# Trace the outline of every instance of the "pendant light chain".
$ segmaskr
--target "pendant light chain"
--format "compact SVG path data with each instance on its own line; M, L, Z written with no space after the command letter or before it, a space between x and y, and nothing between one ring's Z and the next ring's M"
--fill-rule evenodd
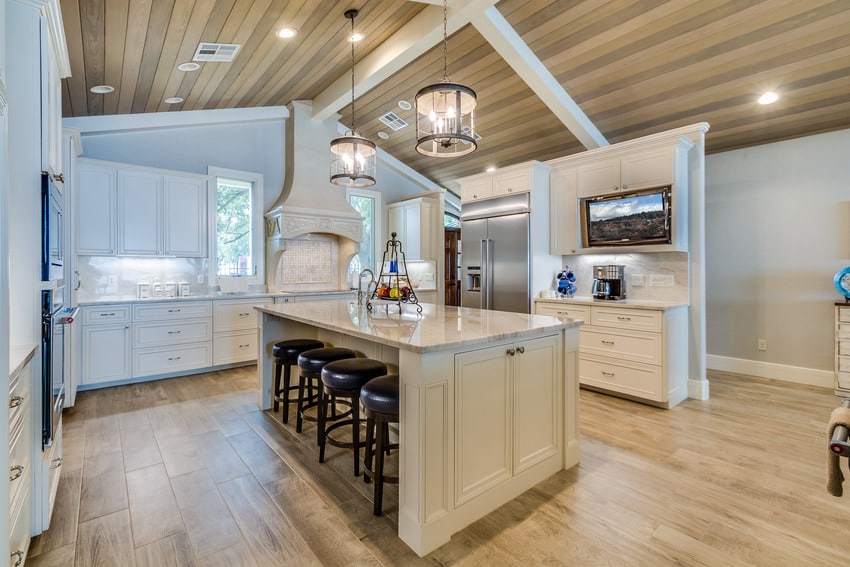
M351 45L351 112L352 116L351 121L351 130L352 134L356 134L355 125L355 95L354 91L355 87L355 56L354 39L353 41L355 27L354 22L355 15L351 15L351 34L349 38Z
M444 66L444 74L443 76L444 82L450 82L447 70L447 0L444 0L444 15L443 19L444 39L443 44Z

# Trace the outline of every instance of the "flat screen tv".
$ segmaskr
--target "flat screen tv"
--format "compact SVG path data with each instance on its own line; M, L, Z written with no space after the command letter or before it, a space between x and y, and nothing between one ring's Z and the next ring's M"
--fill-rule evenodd
M583 199L582 215L584 247L625 246L656 244L670 244L672 240L672 220L671 187L667 186L636 192Z

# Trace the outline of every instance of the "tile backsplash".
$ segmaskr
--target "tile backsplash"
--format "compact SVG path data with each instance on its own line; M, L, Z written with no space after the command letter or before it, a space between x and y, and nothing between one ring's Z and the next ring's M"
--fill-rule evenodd
M167 282L189 282L190 294L197 295L206 294L215 289L216 285L208 283L209 264L207 258L154 258L99 256L77 256L77 267L80 279L80 287L78 297L80 301L96 300L111 296L122 297L135 297L137 283L152 283L157 276L163 285ZM203 283L198 283L198 277L203 277Z
M626 293L628 299L638 299L683 302L688 302L689 265L687 252L656 252L650 253L564 255L564 263L572 269L576 277L577 296L590 296L593 279L593 266L612 264L625 265ZM635 276L643 276L643 286L635 285ZM672 276L672 286L670 281Z

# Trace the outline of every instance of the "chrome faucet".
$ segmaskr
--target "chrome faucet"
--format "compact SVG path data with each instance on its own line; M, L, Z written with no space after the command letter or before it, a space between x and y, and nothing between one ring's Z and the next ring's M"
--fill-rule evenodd
M368 274L370 278L370 281L367 285L366 294L366 298L368 301L368 295L370 291L372 284L375 283L375 279L374 272L370 269L367 268L362 270L358 275L357 300L359 305L363 303L363 297L362 282L363 276Z

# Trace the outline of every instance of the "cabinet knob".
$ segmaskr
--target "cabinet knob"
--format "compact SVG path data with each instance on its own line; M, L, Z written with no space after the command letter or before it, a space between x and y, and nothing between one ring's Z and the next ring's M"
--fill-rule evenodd
M510 192L508 193L512 192L512 188L508 187L510 188L507 188L507 192Z
M506 354L513 356L516 354L516 349L512 347L506 350Z
M12 558L16 558L16 560L13 567L19 567L21 566L23 562L24 552L20 550L18 550L10 554L11 559Z
M10 398L9 407L11 409L17 407L18 407L22 404L24 400L24 396L12 396L14 397Z
M477 194L473 194L473 198L476 198L477 200L478 196Z
M612 190L616 190L618 189L618 185L614 185L612 188Z
M521 354L525 352L524 346L521 346L517 347L517 352Z
M20 465L17 465L10 467L10 479L9 477L10 482L16 480L22 476L24 471L24 466Z
M623 188L624 190L628 188L628 185L627 184L623 184L622 186L622 190Z

